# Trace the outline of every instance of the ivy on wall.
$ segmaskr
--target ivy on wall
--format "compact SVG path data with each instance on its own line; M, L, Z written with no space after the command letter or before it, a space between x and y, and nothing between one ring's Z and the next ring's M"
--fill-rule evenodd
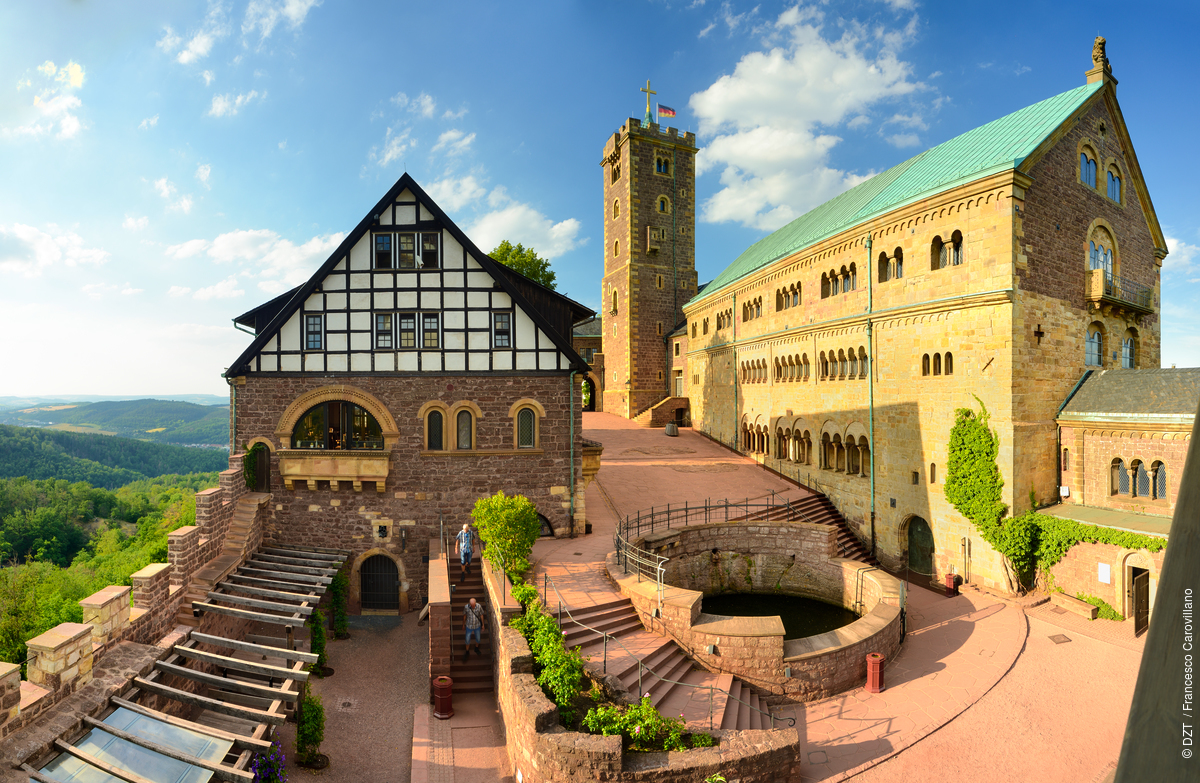
M266 448L265 444L258 442L248 449L243 457L243 472L247 488L253 490L257 487L257 457L258 453Z
M948 501L977 528L981 537L1003 556L1010 591L1030 585L1039 571L1048 577L1051 568L1060 562L1070 548L1081 542L1102 543L1129 549L1145 549L1151 552L1161 551L1166 545L1166 540L1157 537L1083 524L1072 520L1038 514L1031 510L1017 517L1003 519L1008 507L1001 502L1003 483L997 464L998 438L988 426L988 412L979 397L980 413L964 408L957 409L950 435L947 474L943 490Z

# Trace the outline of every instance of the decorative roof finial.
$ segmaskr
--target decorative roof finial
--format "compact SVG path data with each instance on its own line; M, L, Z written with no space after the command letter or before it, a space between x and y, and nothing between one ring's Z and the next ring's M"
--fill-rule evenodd
M1094 67L1098 68L1102 67L1105 72L1111 74L1112 69L1106 54L1106 39L1101 36L1097 36L1094 41L1092 56Z

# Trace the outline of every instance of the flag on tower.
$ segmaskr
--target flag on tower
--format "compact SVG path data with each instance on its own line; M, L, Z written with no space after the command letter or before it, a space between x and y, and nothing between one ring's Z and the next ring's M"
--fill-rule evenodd
M658 104L657 113L659 117L676 117L676 110L661 104Z

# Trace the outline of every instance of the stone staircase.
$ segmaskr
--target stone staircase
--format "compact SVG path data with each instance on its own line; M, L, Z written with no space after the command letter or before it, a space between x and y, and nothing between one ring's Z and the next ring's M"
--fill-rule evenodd
M860 561L875 566L879 565L878 560L870 554L868 547L859 539L843 516L825 494L816 493L798 500L792 500L790 506L777 506L769 510L758 511L736 519L743 521L766 520L782 521L788 520L830 525L837 528L837 556Z
M584 656L590 657L591 667L604 666L605 644L603 633L607 633L607 673L615 675L629 693L650 695L651 701L663 715L682 716L691 728L754 729L771 728L767 708L753 688L731 674L707 672L694 666L687 654L671 639L645 630L631 601L624 598L595 606L574 608L562 614L562 627L566 631L565 642L568 647L579 646Z
M494 691L493 645L486 622L481 630L480 655L471 652L466 662L463 661L465 630L463 608L470 598L475 598L478 603L486 601L486 590L483 582L481 565L477 558L472 565L470 574L464 581L458 582L461 573L456 558L452 558L450 563L451 601L451 676L455 693L490 693Z
M254 522L259 506L271 497L268 493L246 493L238 499L221 552L204 566L196 571L190 584L185 586L185 593L176 618L177 624L197 628L201 620L193 616L193 602L204 602L208 600L208 593L238 567L252 553L248 548Z
M689 397L667 397L647 408L631 419L640 426L648 428L662 428L668 423L676 420L675 410L679 408L687 409L689 405Z

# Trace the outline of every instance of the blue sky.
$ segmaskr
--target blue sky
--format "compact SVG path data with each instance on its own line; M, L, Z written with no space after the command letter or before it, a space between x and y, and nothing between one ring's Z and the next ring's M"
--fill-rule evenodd
M0 4L0 324L6 336L0 395L225 393L220 374L249 341L229 320L305 279L403 171L408 170L484 250L508 237L552 257L562 293L598 307L603 245L600 155L606 138L629 116L642 117L646 79L678 114L673 124L699 133L697 256L701 281L709 280L754 240L864 178L973 127L1083 83L1094 35L1105 34L1123 111L1171 251L1163 272L1163 364L1200 366L1200 201L1190 167L1200 111L1187 90L1195 64L1196 4L1061 3L747 3L700 0L588 3L343 3L283 0L106 4L49 0Z

